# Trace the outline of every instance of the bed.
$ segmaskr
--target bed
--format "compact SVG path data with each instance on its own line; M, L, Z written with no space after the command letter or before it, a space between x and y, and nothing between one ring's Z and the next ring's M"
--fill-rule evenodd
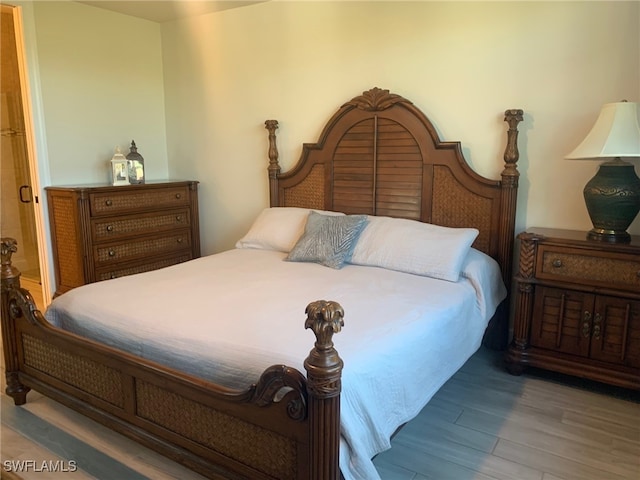
M45 317L36 308L28 292L19 287L19 273L11 264L11 254L17 249L14 239L2 239L2 328L8 393L19 406L33 388L213 479L374 479L377 475L370 458L387 447L392 433L416 414L444 382L476 351L482 341L497 348L506 345L518 172L517 125L522 119L522 110L506 110L508 129L502 177L499 181L482 178L465 163L459 143L440 141L430 120L406 98L375 87L343 104L327 123L316 144L304 144L300 162L290 172L280 172L276 139L277 121L267 120L270 202L234 249L153 272L87 285L56 298ZM340 247L324 251L327 244Z

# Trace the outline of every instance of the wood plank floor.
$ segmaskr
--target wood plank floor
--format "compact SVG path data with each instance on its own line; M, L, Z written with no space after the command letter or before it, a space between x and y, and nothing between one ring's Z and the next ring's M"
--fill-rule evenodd
M638 393L538 371L517 377L507 374L502 366L500 353L481 348L442 388L416 418L405 426L393 439L392 448L376 457L375 463L383 480L640 480L640 401ZM102 480L172 479L202 480L198 475L32 391L25 406L16 408L9 398L2 394L2 425L1 436L2 472L7 473L7 460L34 460L39 465L44 461L69 468L75 461L79 469L72 474L37 471L21 472L20 478L39 480L70 478L74 480L94 478Z

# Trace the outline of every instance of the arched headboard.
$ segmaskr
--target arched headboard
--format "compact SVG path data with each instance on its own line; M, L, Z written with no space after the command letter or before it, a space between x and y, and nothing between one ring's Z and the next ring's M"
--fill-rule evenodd
M304 144L301 158L292 170L282 173L279 165L276 138L277 120L269 120L265 122L269 135L270 206L292 206L340 211L350 214L367 214L407 218L450 227L476 227L480 232L473 246L495 258L500 265L505 283L510 287L518 177L517 125L523 118L523 110L514 109L505 111L505 120L509 125L501 180L487 179L474 172L466 162L459 142L441 142L431 121L410 101L385 89L373 88L343 104L325 126L316 144Z

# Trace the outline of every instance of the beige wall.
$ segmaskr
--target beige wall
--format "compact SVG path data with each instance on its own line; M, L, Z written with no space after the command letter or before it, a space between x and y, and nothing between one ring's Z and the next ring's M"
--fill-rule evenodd
M591 226L582 197L583 186L597 170L597 162L562 160L587 134L603 103L624 99L640 101L639 2L309 2L274 1L162 25L168 148L172 174L201 180L203 251L209 253L231 247L260 209L268 204L265 118L280 120L279 145L283 166L290 167L297 160L302 142L315 142L323 126L340 104L374 85L408 97L431 118L444 141L459 140L476 171L488 176L500 175L506 128L501 113L508 108L522 108L526 111L520 138L522 175L516 228L531 226L567 227L587 231ZM630 231L640 235L640 219L636 219Z
M168 176L162 55L159 24L68 1L40 1L18 0L10 3L20 6L23 20L25 51L35 136L34 143L41 199L46 198L43 188L49 185L103 183L110 181L109 161L117 144L124 150L134 138L144 158L148 179L162 179ZM48 275L44 282L50 295L55 287L46 203L42 201L36 206L47 243L41 251L47 253Z
M45 185L52 185L107 182L111 179L109 162L117 144L126 154L131 140L135 140L144 159L148 178L166 178L168 169L165 132L164 91L162 75L162 60L159 24L73 2L39 1L32 4L43 118L42 133L46 135L46 155L49 163L50 179Z
M342 102L374 86L385 88L409 98L430 117L444 141L460 141L473 167L481 174L497 178L501 170L506 128L502 114L506 108L522 108L526 111L520 137L522 175L516 228L532 226L568 227L585 231L591 227L580 191L597 169L597 162L562 160L587 134L603 103L621 100L640 101L640 2L311 2L273 1L163 24L159 24L72 2L25 2L27 45L36 114L37 146L43 185L107 181L107 163L115 144L125 145L134 137L146 160L147 178L192 178L200 181L203 254L228 249L245 232L254 216L268 204L265 118L280 120L279 145L283 167L291 167L299 156L302 142L315 142L323 126ZM629 230L640 235L640 217Z

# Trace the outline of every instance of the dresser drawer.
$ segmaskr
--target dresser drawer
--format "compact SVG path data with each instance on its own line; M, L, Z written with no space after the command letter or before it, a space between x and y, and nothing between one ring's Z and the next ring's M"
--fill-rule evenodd
M174 265L188 261L192 259L192 255L189 253L179 255L166 258L162 258L151 261L136 264L134 263L127 264L126 266L114 266L114 268L100 269L96 270L96 281L101 281L139 273L142 273Z
M89 194L91 215L104 215L121 214L148 209L158 209L185 206L189 205L190 199L188 185L167 188L149 189L142 189L138 192L133 191L94 193Z
M100 217L92 219L91 223L92 237L95 242L100 242L114 240L120 238L134 235L135 236L190 227L191 223L190 210L186 208L174 210L150 213L149 214L109 217L108 218Z
M621 253L609 254L603 251L596 251L566 248L556 246L540 245L536 267L536 277L540 279L574 282L586 285L612 287L627 289L633 291L640 291L640 260L637 255L626 255Z
M157 255L191 249L191 237L189 229L158 236L145 237L125 242L94 247L94 256L96 268L107 265L130 260L144 258Z

